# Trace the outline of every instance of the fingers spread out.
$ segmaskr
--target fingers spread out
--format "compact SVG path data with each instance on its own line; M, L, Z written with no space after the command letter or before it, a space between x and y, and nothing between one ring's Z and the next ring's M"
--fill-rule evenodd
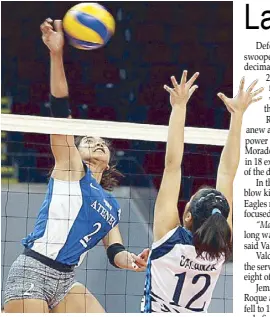
M252 97L254 97L259 94L264 90L264 87L261 87L261 88L257 90L252 93Z
M219 93L217 94L219 98L223 101L225 101L226 97L223 93Z
M190 97L198 87L199 86L195 85L191 87L189 91Z
M193 84L198 77L199 76L199 72L196 72L189 80L187 83L187 84L189 88L192 87Z
M234 109L233 108L229 106L228 100L229 98L222 93L218 93L217 96L222 100L226 107L229 112L232 113L234 112Z
M254 98L253 98L249 104L251 104L256 102L262 99L263 98L261 95L260 97Z
M178 84L175 78L175 76L171 76L171 81L175 89L178 87Z
M247 90L248 93L251 93L253 89L258 82L258 80L254 80L256 81L253 81Z
M239 91L243 91L245 82L245 77L243 77L240 82Z
M199 76L199 72L197 72L192 76L188 82L186 82L187 78L187 72L185 69L182 74L181 81L179 85L177 81L176 82L175 76L171 76L171 81L174 88L174 89L171 88L166 85L164 85L164 89L172 95L175 95L176 97L177 93L176 92L179 87L179 86L184 85L186 84L188 89L190 89L189 94L190 92L190 95L199 87L197 86L192 87L193 84L198 77Z
M176 95L176 91L175 93L174 89L171 88L166 85L164 85L164 89L168 92L173 95Z
M187 70L184 70L182 74L180 85L182 85L186 83L187 77Z

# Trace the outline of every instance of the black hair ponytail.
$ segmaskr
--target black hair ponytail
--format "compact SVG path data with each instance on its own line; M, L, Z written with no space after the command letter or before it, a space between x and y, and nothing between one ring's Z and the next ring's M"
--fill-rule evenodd
M225 260L228 260L230 258L232 250L231 245L231 230L225 217L219 213L215 213L205 220L203 224L199 227L193 235L193 243L197 253L197 257L202 256L205 251L205 257L210 260L216 259L222 257L220 256L225 256Z
M212 188L205 188L198 191L193 198L190 205L190 210L193 220L192 230L193 236L193 244L196 250L198 257L202 257L209 260L219 259L223 255L227 261L232 253L232 241L231 237L232 233L227 220L229 213L229 205L225 197L218 191Z

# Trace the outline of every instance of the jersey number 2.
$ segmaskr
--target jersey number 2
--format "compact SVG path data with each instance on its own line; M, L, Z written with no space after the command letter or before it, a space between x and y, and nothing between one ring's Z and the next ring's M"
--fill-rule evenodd
M205 293L209 287L211 282L211 278L210 275L206 274L198 274L197 276L196 274L192 280L192 284L196 284L200 278L205 278L205 284L203 288L195 295L191 298L185 307L186 308L196 312L200 312L203 311L206 303L205 301L203 307L199 308L191 308L191 305ZM173 302L178 305L182 290L186 274L186 272L179 274L174 275L179 278L176 287L173 297Z
M96 223L92 226L97 228L94 231L87 235L83 237L80 241L81 244L86 248L87 248L87 244L91 239L92 236L98 232L101 228L101 223L98 222Z

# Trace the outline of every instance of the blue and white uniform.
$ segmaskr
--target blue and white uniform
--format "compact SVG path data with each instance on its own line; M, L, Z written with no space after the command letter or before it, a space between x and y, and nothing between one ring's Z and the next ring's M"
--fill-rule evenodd
M61 181L50 177L46 196L39 213L35 226L34 231L27 236L22 242L25 247L58 262L68 265L73 265L78 266L82 261L87 251L92 248L114 227L119 223L121 210L115 198L104 190L92 175L90 170L87 168L85 176L79 181Z
M148 313L157 312L187 313L198 312L206 312L211 300L213 291L221 271L224 261L223 257L217 260L208 261L201 258L197 258L195 248L192 243L192 233L183 227L177 227L169 232L161 239L153 244L151 252L149 256L146 276L144 297L142 303L142 312Z
M85 168L87 174L79 181L63 181L51 178L49 182L46 196L39 213L33 232L23 239L24 251L13 263L8 274L5 290L5 304L11 300L32 299L39 299L45 301L50 309L56 307L65 297L76 283L74 268L81 263L87 251L95 246L119 222L121 210L115 198L103 190L93 177L89 169Z

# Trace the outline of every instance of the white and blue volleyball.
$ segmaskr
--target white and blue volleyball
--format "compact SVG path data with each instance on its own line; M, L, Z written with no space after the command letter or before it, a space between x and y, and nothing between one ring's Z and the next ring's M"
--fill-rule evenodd
M63 27L70 44L75 47L79 49L90 50L96 49L105 45L109 40L115 31L115 21L112 15L102 6L96 3L81 3L71 8L66 14L63 19Z

